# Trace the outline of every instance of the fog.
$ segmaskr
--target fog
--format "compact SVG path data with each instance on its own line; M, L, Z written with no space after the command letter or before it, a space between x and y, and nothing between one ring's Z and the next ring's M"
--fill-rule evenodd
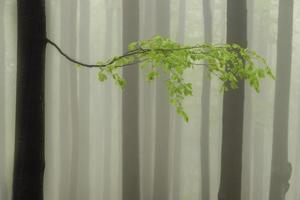
M227 152L224 142L224 121L232 116L230 110L223 108L223 94L220 90L220 83L216 77L207 78L207 71L204 66L196 66L186 74L185 78L193 84L193 96L187 98L184 104L190 119L189 123L184 122L168 102L166 89L163 83L168 76L163 76L151 83L145 82L145 74L135 66L124 69L123 74L128 81L124 93L111 80L101 83L97 80L97 69L76 68L74 64L66 60L52 46L47 46L46 61L46 164L44 186L44 196L46 200L200 200L300 200L300 103L300 26L300 2L291 0L247 0L247 30L235 30L237 34L245 31L248 47L266 58L276 76L276 80L266 79L261 82L261 91L257 93L245 83L244 92L244 102L233 98L233 112L240 111L244 117L227 125L233 129L240 126L243 131L237 131L242 140L240 149L232 149L241 153L241 157L222 156L222 149ZM227 24L228 8L227 3L234 0L115 0L46 0L47 28L47 37L56 42L69 56L86 63L95 63L123 53L130 42L141 39L147 39L159 34L185 44L205 43L225 44L229 37ZM0 200L10 200L13 168L17 48L16 0L0 0ZM226 161L235 166L241 165L241 172L233 170L224 183L239 186L224 189L224 195L218 198L222 174L226 169ZM237 136L229 131L225 134L229 147L236 144ZM240 197L229 199L232 193L240 194ZM243 109L236 107L241 102Z

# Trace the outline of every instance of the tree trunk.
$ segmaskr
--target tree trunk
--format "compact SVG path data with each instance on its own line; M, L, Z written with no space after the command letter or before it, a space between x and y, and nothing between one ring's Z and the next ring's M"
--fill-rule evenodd
M123 191L123 200L139 200L140 196L139 157L139 107L138 109L139 101L139 80L138 76L139 72L137 66L132 67L123 69L123 76L127 82L126 88L123 93L123 104L122 109L123 117L122 121L123 133L122 139L123 157ZM139 39L139 4L138 0L123 0L123 48L126 53L128 44L135 41Z
M241 193L241 199L246 200L252 200L254 195L253 188L253 159L254 155L253 154L253 150L255 145L254 138L254 126L255 121L254 114L254 107L253 103L254 99L252 88L248 87L245 87L245 92L244 113L245 111L244 120L246 122L243 127L243 162L242 185L243 185ZM247 7L248 13L248 40L249 44L249 48L255 49L255 46L251 45L256 42L255 40L257 29L254 24L255 10L257 13L256 6L257 1L248 1Z
M85 180L80 180L79 175L80 175L79 168L79 154L81 146L79 124L79 114L78 91L78 78L77 74L78 70L72 66L74 63L69 63L68 71L70 78L70 89L69 87L70 93L69 100L68 102L71 108L69 112L71 119L71 155L71 164L69 169L65 168L70 171L70 186L69 184L70 192L70 199L75 200L82 199L79 196L81 189L78 184L81 183ZM64 0L64 3L62 3L62 22L66 23L68 28L66 29L62 29L61 36L62 40L61 44L65 46L68 50L69 48L68 53L72 54L72 57L77 58L77 33L76 35L78 21L77 15L78 1L70 0ZM68 11L65 11L64 8L68 8Z
M209 110L210 104L210 85L209 72L207 68L204 68L203 73L203 80L202 85L203 87L201 99L201 110L202 114L201 121L201 136L200 140L201 156L201 198L204 200L210 200L210 184L209 167L210 169L209 161L210 163L209 156L209 135L210 131L209 128L210 114ZM204 31L205 43L212 43L212 19L211 0L202 0L203 6L203 11Z
M43 200L43 177L45 165L44 154L44 84L45 52L46 25L45 16L45 4L44 0L17 0L18 18L18 53L17 76L16 118L15 153L13 183L13 200Z
M91 188L90 179L90 150L89 152L90 144L90 128L89 126L90 116L90 69L80 70L78 75L79 85L78 91L79 117L78 115L79 123L79 139L80 143L79 147L78 174L78 188L81 188L78 194L78 199L90 200L90 186ZM89 61L90 49L90 2L86 1L78 0L79 12L80 12L79 25L79 36L78 55L80 60L85 60Z
M73 199L76 192L76 186L78 178L77 175L77 168L76 161L78 154L78 123L76 118L78 114L77 99L76 91L74 91L76 87L73 83L75 83L75 73L74 64L62 58L59 64L59 143L60 151L59 160L59 182L58 180L59 196L60 199ZM77 2L72 0L64 0L60 2L60 21L62 25L60 31L60 45L71 57L76 58L76 38L74 34L76 30L76 19Z
M6 135L5 130L5 59L5 54L4 56L5 49L4 18L4 6L5 0L0 1L0 89L1 93L0 98L0 163L2 163L0 169L0 199L7 199L8 197L7 185L5 179L5 168L6 164L5 149L6 148L5 139Z
M264 190L266 192L265 183L265 176L266 172L265 159L266 161L265 154L266 154L265 149L265 145L267 144L266 137L266 124L265 120L266 118L265 113L258 112L258 110L263 109L266 104L263 105L261 101L255 103L256 111L255 118L249 119L249 121L255 122L253 131L254 133L252 141L254 140L252 153L254 158L251 162L253 165L254 171L252 178L252 186L253 190L252 199L259 200L264 200L266 199ZM264 55L268 55L269 35L268 31L270 25L267 19L271 18L266 10L267 9L262 9L260 16L264 19L264 22L261 22L258 27L255 27L258 32L261 41L257 45L257 49L260 54ZM264 92L264 93L260 94L261 99L267 99L268 94ZM265 85L261 85L261 90L266 90ZM251 105L254 106L254 103Z
M172 175L173 179L173 188L172 186L173 192L173 200L180 200L181 198L182 188L181 179L182 157L182 132L183 128L182 119L181 117L177 115L176 111L174 110L172 123L173 129L169 131L172 133L173 131L173 139L174 143L173 154L173 163L172 161L173 169ZM186 27L186 16L187 8L186 10L187 5L185 4L187 4L186 0L180 0L178 10L179 11L178 18L177 37L176 39L178 43L184 44L185 39Z
M111 146L112 142L112 130L111 128L113 124L112 122L105 124L104 131L104 142L105 140L104 149L104 165L103 170L104 174L103 183L104 188L103 189L103 199L108 200L112 199L111 198L111 194L112 190L111 186L111 176L112 170L111 172L112 158ZM105 37L105 58L112 56L113 36L113 19L114 15L113 8L113 3L111 0L107 0L105 1L106 9L106 14ZM112 111L111 107L113 99L113 92L112 83L106 83L109 85L106 85L105 90L105 104L106 106L104 111L106 114L106 118L111 120L112 116Z
M244 82L240 80L238 89L231 91L225 93L223 101L223 129L222 142L221 165L221 177L219 193L219 200L241 200L241 183L242 161L243 126L244 91ZM247 47L247 15L246 0L228 0L227 5L227 43L237 43L243 47Z
M170 129L169 125L170 121L170 112L168 100L168 95L165 84L164 80L168 78L166 75L163 75L156 80L156 108L155 145L155 157L154 176L153 199L158 200L164 200L168 199L169 195L169 156L170 136L169 138ZM170 33L170 0L156 0L156 33L164 37L169 37Z
M273 134L272 161L271 172L270 195L269 200L284 200L289 187L289 181L292 169L291 165L288 161L288 128L289 106L290 84L291 75L292 53L293 18L293 0L280 0L279 3L278 31L277 50L277 72L275 96Z

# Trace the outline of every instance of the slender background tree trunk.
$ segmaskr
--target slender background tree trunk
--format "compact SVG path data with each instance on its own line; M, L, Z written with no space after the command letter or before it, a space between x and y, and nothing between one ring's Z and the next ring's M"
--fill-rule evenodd
M168 100L168 93L165 84L165 80L169 77L163 75L156 80L156 114L155 153L154 181L153 194L155 200L164 200L168 199L169 195L169 155L170 137L169 133L170 127L170 112ZM170 33L170 0L156 0L156 33L164 37L169 37Z
M291 174L292 167L288 160L288 129L289 107L290 83L291 75L292 53L293 20L293 0L280 0L279 3L278 31L277 50L277 73L275 96L275 103L274 107L273 138L272 159L271 174L270 193L269 200L285 200L285 195L289 188L289 181Z
M78 81L77 71L73 63L68 63L68 66L62 66L68 68L68 72L70 77L70 90L69 103L71 107L70 111L71 125L71 138L72 142L71 145L71 164L70 169L65 169L70 171L70 186L69 184L70 192L70 199L75 200L79 200L79 183L83 181L79 179L80 172L79 171L79 154L81 146L79 124L79 114ZM74 58L77 58L77 30L78 22L77 18L78 14L78 1L70 0L64 0L65 8L69 8L69 11L62 10L62 14L61 16L65 22L70 27L66 28L63 28L61 33L62 43L68 50ZM61 91L66 92L67 91Z
M103 169L104 173L103 184L104 187L103 192L103 199L110 200L111 198L111 194L112 190L111 186L111 175L112 155L111 151L112 135L111 128L113 123L111 122L106 124L105 123L104 134L104 142L105 140L104 149L104 165ZM112 56L113 36L113 18L114 14L113 9L113 1L109 0L105 1L106 10L106 14L105 37L105 57L108 58ZM113 91L112 84L114 84L110 82L105 88L105 105L107 105L105 108L106 118L110 119L112 118L112 114L111 103L113 99L112 92Z
M139 85L139 79L138 77L139 73L137 65L132 67L123 69L123 76L125 80L127 80L126 88L123 92L123 114L122 125L123 129L122 142L123 148L122 146L123 174L123 191L123 200L139 200L140 196L139 155ZM123 49L126 53L128 44L135 41L139 39L139 0L123 0Z
M209 137L210 129L209 131L210 121L210 84L209 73L207 68L204 68L203 73L203 80L202 84L203 88L201 99L201 104L202 102L201 109L202 114L201 121L201 137L200 141L201 153L201 196L202 200L210 200L210 179L209 175L210 169L209 162L210 164L209 155ZM204 33L204 37L206 43L212 43L212 19L211 0L202 0L203 8Z
M90 69L79 70L78 79L79 84L78 89L78 95L79 117L79 138L80 144L79 148L78 173L78 179L80 180L78 184L78 188L80 188L78 195L78 199L90 200L90 186L91 188L90 179L90 150L89 152L90 144L90 124L85 122L90 122L90 93L91 95L90 86ZM78 56L80 60L85 60L89 61L90 49L90 1L86 1L78 0L79 12L81 14L79 20L79 31L78 37L80 38L78 42Z
M173 152L173 160L172 164L173 172L172 176L173 178L173 196L172 200L180 200L181 198L182 185L184 185L180 183L182 182L181 178L182 158L182 129L183 131L182 119L181 117L177 115L176 111L174 110L172 114L173 116L172 124L173 128L170 132L174 131L173 136L174 145ZM177 8L179 12L178 18L177 37L176 39L179 43L184 44L186 32L186 24L187 4L186 0L180 0L179 4L178 5L179 7Z
M5 171L5 148L6 150L5 133L5 95L1 96L0 99L0 150L0 162L3 167L4 168L0 170L0 200L4 199L4 200L8 198L7 187L5 176L6 176ZM0 3L0 91L4 94L5 92L5 63L4 61L5 57L4 52L5 46L4 15L5 0L1 0Z
M45 4L44 0L17 0L18 18L18 45L17 84L16 117L15 153L13 184L13 200L43 200L43 177L45 164L44 155L44 81L45 51L46 24L45 19Z
M77 118L78 108L75 102L78 97L76 97L73 83L75 83L74 78L76 69L74 69L74 64L62 58L59 64L59 113L59 133L60 143L59 156L60 160L59 165L59 180L58 187L60 188L59 197L61 199L73 199L76 192L76 188L77 173L76 175L77 168L76 161L78 154L77 150L78 146L78 123ZM77 2L72 0L64 0L59 2L61 8L69 8L60 10L60 19L62 25L60 29L60 45L71 57L76 58L76 16Z
M224 94L223 105L223 129L222 142L221 165L221 177L219 193L219 200L241 200L241 183L242 161L243 126L244 93L244 81L239 81L239 88L236 90L229 91ZM247 15L246 0L227 0L227 43L237 43L243 47L247 47Z
M241 193L241 199L246 200L253 200L252 196L254 195L253 188L253 163L254 133L253 129L255 120L254 117L254 107L253 102L254 100L253 89L249 87L245 87L245 91L244 114L245 112L244 119L245 123L243 127L243 162L242 185L243 185ZM250 0L247 5L248 17L248 24L247 28L248 36L248 40L249 44L254 42L255 35L257 31L255 27L254 28L255 4L258 2L254 0ZM254 48L253 46L248 48Z

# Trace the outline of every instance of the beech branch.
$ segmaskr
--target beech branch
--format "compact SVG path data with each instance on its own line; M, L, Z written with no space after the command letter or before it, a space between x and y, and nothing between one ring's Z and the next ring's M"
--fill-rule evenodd
M217 77L220 81L221 87L221 91L226 91L229 89L236 89L238 86L238 81L244 78L258 93L260 84L260 80L267 76L274 78L272 72L265 59L253 51L243 48L236 44L226 44L222 45L212 44L198 44L191 46L182 45L167 38L157 35L150 39L134 42L128 45L128 51L120 56L116 56L104 62L98 62L95 64L89 64L76 60L68 55L55 43L49 39L46 39L46 43L51 45L58 50L59 53L71 62L84 67L93 68L99 68L98 75L98 80L102 82L111 77L115 82L119 86L123 89L127 81L122 77L120 68L141 63L140 68L143 69L146 75L146 80L151 81L160 76L161 73L168 74L168 78L165 82L169 95L169 102L175 107L178 114L188 121L188 116L183 107L183 101L185 97L193 95L192 90L192 84L186 81L184 77L185 70L198 66L206 66L211 74Z
M146 53L151 51L154 49L145 49L140 47L137 49L130 51L126 52L124 55L117 57L116 57L110 61L104 64L90 64L84 63L80 61L76 60L68 55L54 42L47 38L46 39L46 43L50 44L51 45L56 49L57 49L60 54L68 60L73 63L84 67L91 68L103 68L108 66L121 59L125 57L133 56L134 55ZM159 48L153 50L160 51L178 51L180 50L199 49L203 47L183 47L185 48L179 48L167 49ZM142 60L127 64L121 66L119 67L123 67L141 63L147 60L147 59L143 60ZM204 63L192 63L194 65L203 66L207 66L210 64Z

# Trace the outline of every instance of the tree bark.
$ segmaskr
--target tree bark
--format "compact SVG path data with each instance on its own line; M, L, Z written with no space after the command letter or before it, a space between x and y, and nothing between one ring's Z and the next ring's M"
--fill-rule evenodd
M155 145L155 155L154 178L153 195L153 199L158 200L165 200L169 198L169 159L170 133L170 129L169 125L170 121L170 112L168 100L168 93L166 89L165 82L164 80L168 78L166 75L163 75L156 80L156 108ZM156 0L156 33L164 37L169 37L170 33L170 0Z
M182 188L181 179L182 157L182 132L183 126L181 117L177 115L176 111L174 110L172 114L173 118L172 122L173 130L170 130L170 132L174 131L173 136L174 145L173 152L173 170L172 174L173 180L173 188L172 186L173 192L173 200L180 200L181 198ZM178 17L177 38L176 38L179 43L184 44L186 32L186 16L187 8L186 10L187 5L185 4L187 4L186 0L180 0L178 7L179 12Z
M89 152L90 144L90 130L89 123L85 123L90 121L90 85L90 69L86 69L79 72L78 77L79 85L78 91L79 117L79 139L80 143L79 147L78 176L78 188L81 188L78 194L78 199L90 200L90 189L91 185L90 180L90 150ZM80 60L89 60L90 50L90 1L86 1L78 0L79 12L80 12L79 25L79 40L78 55Z
M75 68L71 66L68 70L69 70L70 80L70 90L69 103L70 107L71 127L71 141L72 139L71 148L71 165L69 169L70 173L70 186L69 184L70 192L70 199L75 200L82 199L79 196L81 189L78 184L83 182L85 180L81 180L79 176L80 174L79 169L80 161L79 163L80 153L80 148L82 147L80 139L79 121L78 82L78 78L77 74L78 72ZM70 53L76 58L77 56L77 34L75 34L77 31L78 18L77 17L78 6L79 2L70 0L64 0L62 12L62 22L66 22L69 27L61 32L63 40L61 44L65 44L66 48L68 48ZM66 11L63 9L68 7L69 11ZM70 62L69 65L74 65Z
M5 129L5 54L4 56L5 49L4 18L4 12L5 0L0 1L0 89L1 93L0 98L0 163L2 163L0 169L0 199L4 199L4 200L8 198L7 184L5 180L5 167L6 163L5 150L6 146L5 141L6 136Z
M123 196L123 200L140 200L140 195L139 156L139 89L138 84L139 86L138 69L136 65L132 67L123 69L123 76L127 82L126 88L123 93L123 103L122 109L123 116L122 123L123 129L122 144L123 152L122 150L123 158L123 183L122 188ZM123 49L126 53L128 44L135 41L139 39L139 4L138 0L123 0Z
M207 68L204 68L203 73L203 78L202 85L203 87L201 99L201 110L202 114L201 121L201 136L200 140L201 156L201 196L203 200L210 200L210 179L209 172L210 174L209 155L209 137L210 129L209 131L210 122L209 124L210 118L210 85L209 72ZM212 19L211 0L202 0L203 6L203 10L204 32L204 38L206 43L212 43Z
M112 122L105 124L104 131L104 142L105 140L104 149L104 165L103 170L104 174L103 183L104 188L103 191L103 199L110 200L111 198L111 194L112 190L111 186L111 176L112 170L111 172L112 158L111 146L112 142L112 131L111 127L113 126L113 122ZM114 15L113 8L113 3L111 0L107 0L105 1L106 5L106 14L105 37L105 58L109 58L112 54L113 38L112 33L113 35L113 19ZM113 92L112 83L108 83L105 88L105 104L106 106L104 111L106 114L106 118L111 120L112 116L112 112L111 107L113 99Z
M45 4L44 0L17 0L18 16L18 43L17 86L16 109L16 123L14 168L13 183L13 200L43 200L43 177L45 165L44 154L44 94L45 48L46 29L45 12Z
M275 95L274 115L273 130L274 130L273 135L272 159L271 174L270 193L269 200L284 200L289 187L289 181L292 169L291 165L288 161L288 128L289 106L290 85L291 75L292 53L293 20L293 0L280 0L279 3L278 31L277 50L277 73Z
M243 127L243 164L242 183L243 187L241 193L241 199L246 200L252 200L254 195L253 188L253 172L252 168L253 164L253 150L255 145L254 138L254 128L255 124L254 111L255 110L253 106L254 97L252 93L252 88L246 87L245 95L244 110L245 113L244 118L245 123ZM255 9L257 1L248 1L247 7L248 13L248 39L249 45L253 44L257 30L254 24L255 18L254 20L256 10ZM253 46L249 46L249 48L254 48Z
M218 200L241 200L241 183L242 161L243 126L244 93L244 82L240 80L238 89L231 91L225 93L223 101L223 129L222 142L221 165L221 179ZM227 0L227 43L237 43L243 47L247 47L247 15L246 0Z

